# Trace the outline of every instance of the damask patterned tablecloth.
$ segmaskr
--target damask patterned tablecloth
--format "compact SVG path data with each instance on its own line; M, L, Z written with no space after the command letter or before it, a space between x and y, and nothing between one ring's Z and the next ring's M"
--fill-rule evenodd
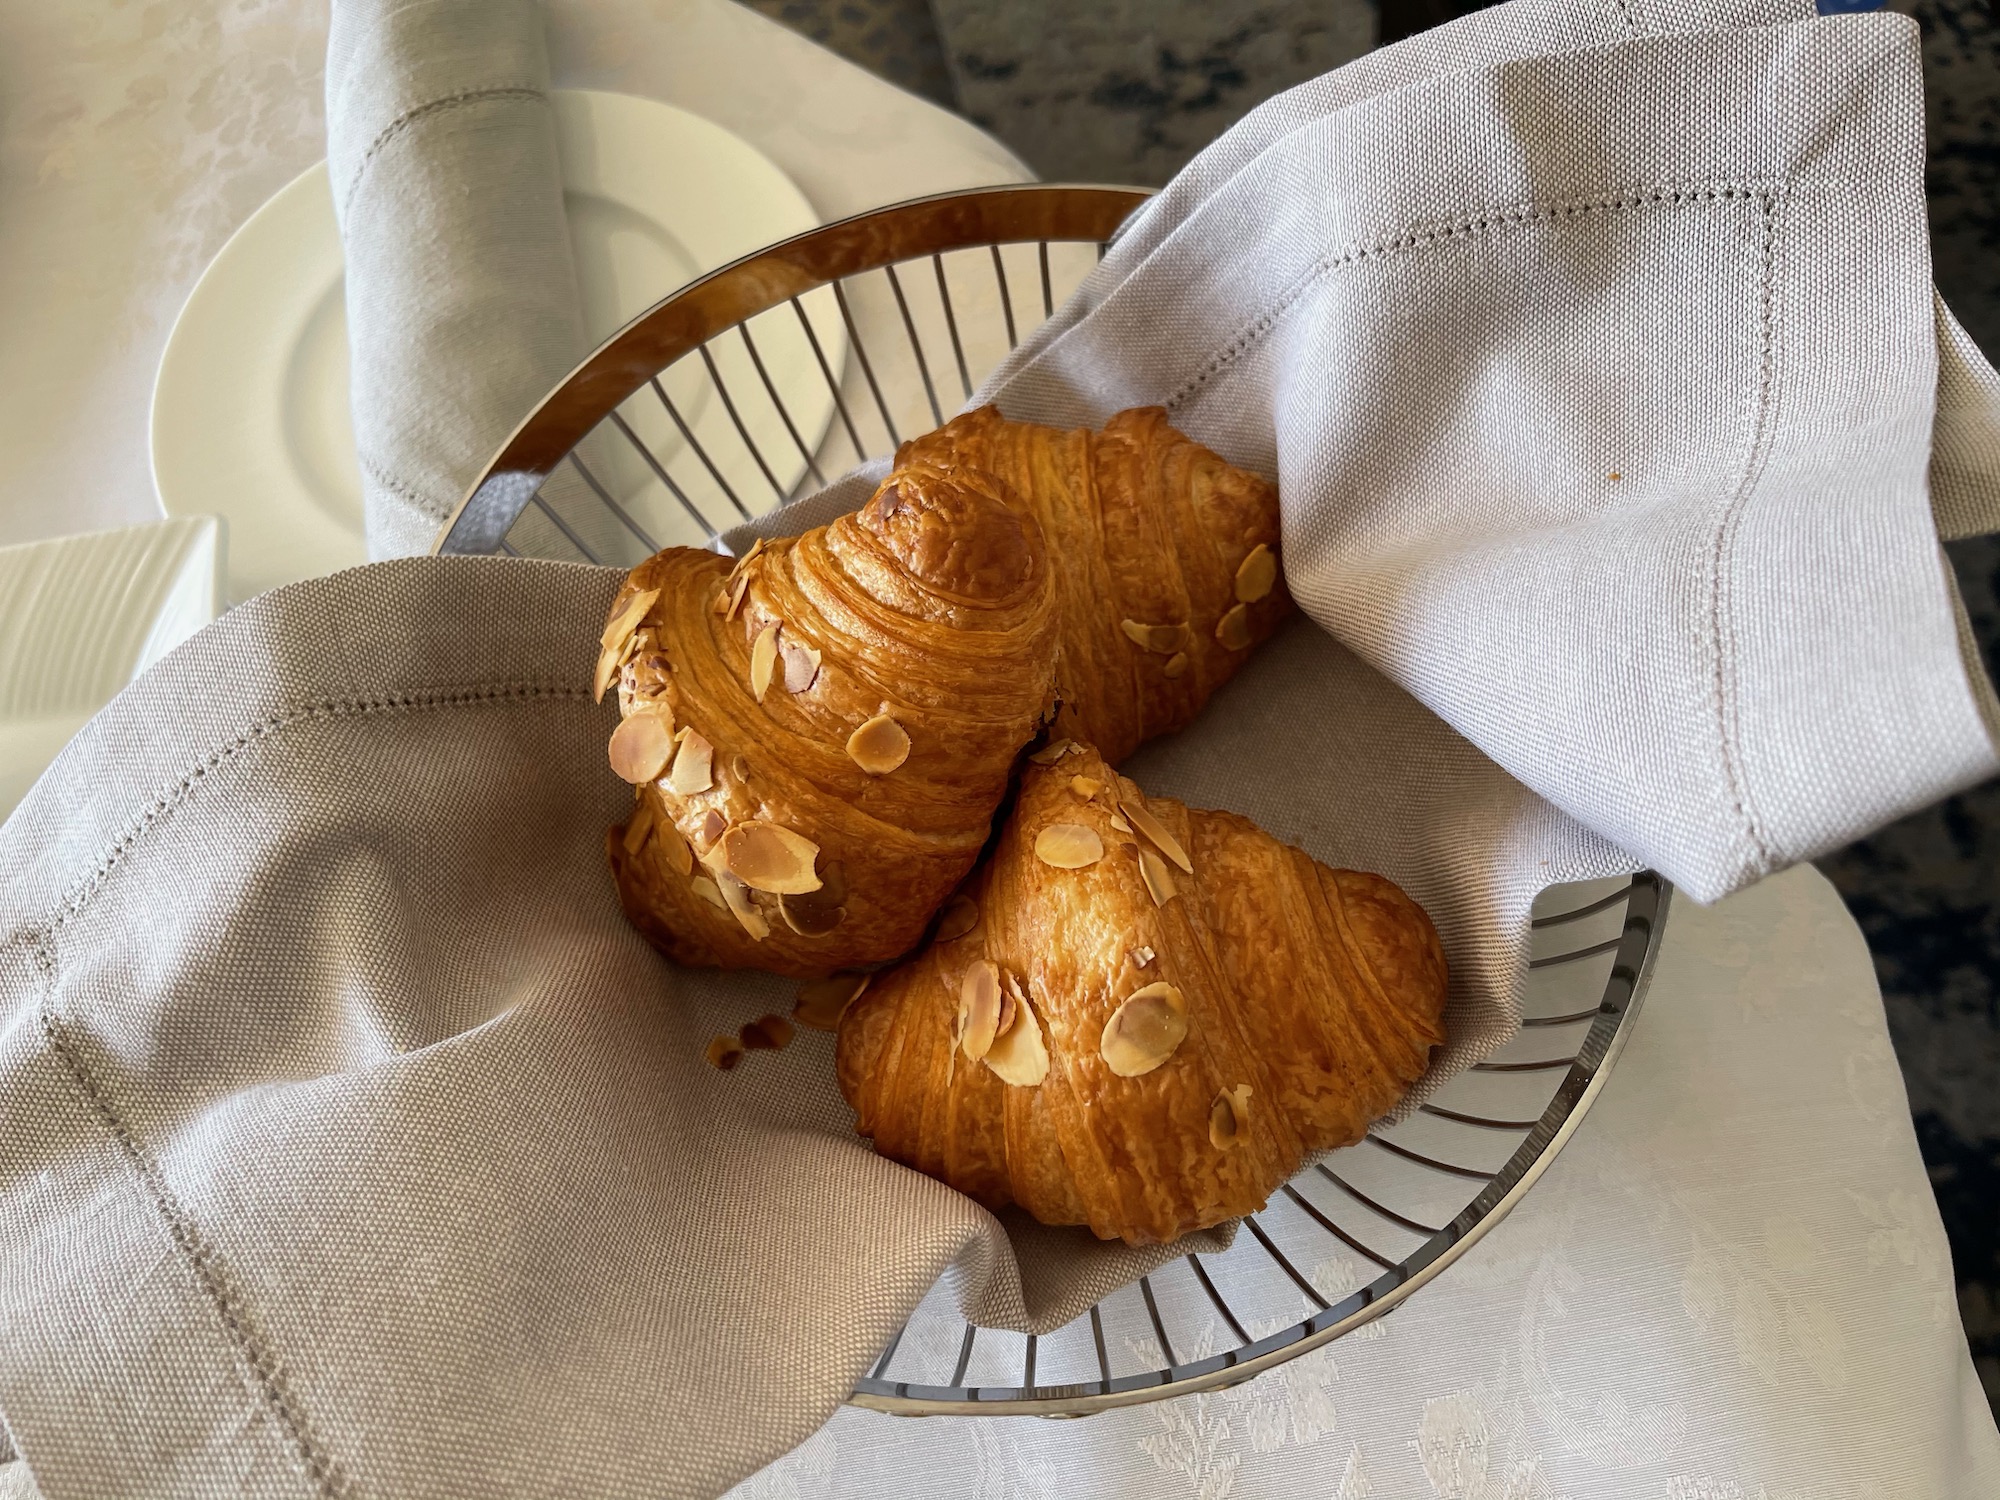
M740 1486L739 1496L1102 1495L1695 1500L2000 1494L2000 1443L1972 1372L1953 1304L1948 1253L1920 1161L1861 937L1823 879L1800 869L1708 910L1679 904L1633 1042L1586 1127L1520 1210L1437 1284L1363 1332L1234 1390L1065 1423L983 1419L904 1421L849 1409L794 1454ZM157 514L146 457L146 407L153 371L176 309L211 254L265 197L322 154L323 8L300 0L92 0L0 9L0 49L13 79L0 102L0 434L0 542L125 523ZM920 192L1022 176L1005 150L975 130L723 0L558 0L549 8L556 83L653 94L718 119L772 154L829 217ZM1327 1286L1352 1284L1360 1270L1332 1261L1311 1270ZM31 1492L17 1465L0 1464L0 1495Z
M850 1407L793 1455L738 1487L737 1500L819 1497L1187 1496L1195 1500L1614 1500L1943 1500L2000 1494L2000 1445L1958 1327L1946 1240L1926 1184L1864 942L1826 880L1801 867L1706 910L1683 900L1673 908L1650 994L1614 1075L1580 1132L1520 1207L1446 1275L1362 1331L1237 1388L1063 1422L985 1418L897 1419ZM1311 1270L1323 1288L1357 1285L1359 1268L1333 1261ZM1170 1327L1203 1327L1193 1301L1163 1310ZM1206 1336L1216 1350L1235 1343L1209 1313Z

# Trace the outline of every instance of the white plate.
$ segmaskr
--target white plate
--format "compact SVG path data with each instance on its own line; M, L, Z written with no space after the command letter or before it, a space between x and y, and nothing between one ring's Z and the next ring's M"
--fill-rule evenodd
M221 514L230 526L227 592L233 600L366 560L360 483L349 412L342 252L323 161L286 186L240 227L206 269L177 318L157 374L151 413L151 458L156 486L168 515ZM737 136L699 117L657 101L599 91L555 91L553 101L586 335L593 346L651 304L703 273L819 223L810 203L778 167ZM782 308L751 325L766 367L808 447L816 445L833 413L833 399L794 315ZM772 503L772 483L754 463L726 412L705 400L706 381L690 376L666 386L725 482L754 510ZM660 545L706 539L623 439L624 453L592 445L607 484ZM735 512L702 465L673 465L683 441L649 388L627 403L627 420L678 480L711 519L727 526ZM766 455L798 451L766 402L740 413ZM838 376L845 362L845 332L831 303L813 306L813 324ZM805 462L777 466L772 477L789 491Z
M121 687L214 617L220 608L220 525L213 517L197 517L0 548L0 819L4 819L66 742Z

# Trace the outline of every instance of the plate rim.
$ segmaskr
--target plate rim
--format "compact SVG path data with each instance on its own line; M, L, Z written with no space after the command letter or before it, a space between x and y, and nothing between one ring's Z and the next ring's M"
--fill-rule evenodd
M176 311L156 365L148 401L147 450L155 503L162 518L214 516L226 525L246 508L247 496L215 490L204 476L188 477L186 451L214 451L213 439L200 440L184 451L175 445L186 441L161 413L179 400L182 388L206 380L210 366L193 364L189 343L215 306L247 250L300 210L300 201L317 191L329 208L331 193L326 158L319 159L282 184L237 225L203 267ZM749 194L762 204L777 203L782 218L798 220L800 233L824 223L822 215L796 179L753 142L709 117L664 100L616 90L559 88L548 90L552 108L580 107L596 125L637 141L640 128L655 131L667 120L673 130L727 143L739 162L756 162L772 191ZM242 577L243 550L233 546L225 570L225 590L232 603L298 578L317 576L368 560L364 549L327 562L328 533L339 527L345 541L354 537L295 482L281 501L284 515L298 515L316 536L301 548L281 553L281 565L263 571L287 575L274 583L255 583ZM566 190L592 192L637 209L684 243L674 220L689 217L679 198L634 204L605 190L593 159L579 181L565 183ZM226 409L239 427L245 402L223 403L209 396L200 403L212 416ZM332 250L344 276L345 258L336 227ZM320 554L303 572L299 563L309 549ZM269 505L272 497L263 492L256 503Z

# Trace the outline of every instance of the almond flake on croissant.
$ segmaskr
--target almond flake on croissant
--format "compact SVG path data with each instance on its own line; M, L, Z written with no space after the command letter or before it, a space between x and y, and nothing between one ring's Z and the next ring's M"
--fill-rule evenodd
M1019 797L991 857L965 889L977 912L972 926L870 982L839 1020L838 1071L842 1090L877 1149L996 1208L1015 1202L1047 1224L1087 1224L1099 1237L1153 1244L1256 1210L1310 1155L1355 1141L1405 1094L1443 1038L1446 963L1431 920L1399 887L1376 875L1327 868L1237 816L1146 797L1092 750L1079 746L1025 766Z
M1115 765L1145 740L1189 724L1209 697L1292 612L1276 561L1281 527L1277 493L1269 481L1229 463L1171 427L1162 408L1136 408L1115 414L1101 431L1067 430L1008 420L987 405L903 446L897 460L989 472L1045 535L1057 574L1062 640L1058 687L1063 705L1056 732L1093 744Z
M764 969L805 978L886 962L908 951L984 845L1018 751L1038 730L1050 700L1057 642L1053 571L1040 530L979 473L946 474L921 461L899 466L860 511L794 538L762 542L737 562L700 549L666 549L631 572L613 604L601 644L599 692L616 680L623 719L608 748L613 770L636 786L633 818L607 836L607 850L627 917L666 954L683 963Z

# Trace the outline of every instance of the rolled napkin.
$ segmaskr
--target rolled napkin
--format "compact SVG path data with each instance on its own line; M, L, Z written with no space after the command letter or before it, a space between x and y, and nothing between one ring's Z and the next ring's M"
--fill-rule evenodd
M704 1040L788 1005L791 987L763 976L673 969L625 925L603 866L602 835L630 798L602 763L616 710L591 702L593 657L618 578L580 568L494 559L415 559L294 586L232 612L123 695L62 757L0 836L0 1399L11 1438L57 1494L120 1496L226 1477L242 1493L395 1494L714 1493L812 1432L942 1271L976 1321L1045 1330L1188 1243L1149 1253L1008 1219L869 1152L834 1088L832 1038L809 1032L724 1074L703 1061ZM1159 401L1198 439L1280 481L1288 580L1312 616L1272 639L1184 732L1149 746L1125 769L1150 793L1242 814L1326 864L1387 875L1432 913L1454 976L1439 1069L1461 1069L1511 1033L1530 902L1542 885L1660 862L1703 895L1993 770L1995 750L1958 644L1925 481L1934 446L1976 500L1997 436L1977 403L1991 373L1962 347L1943 431L1938 334L1924 258L1915 26L1892 16L1732 29L1741 6L1519 1L1397 49L1394 91L1306 109L1185 205L1184 225L1142 217L1080 303L993 385L1003 410L1067 425ZM800 528L866 496L850 485L783 520Z
M326 80L329 171L345 255L351 406L371 558L424 553L472 480L508 434L586 351L562 192L541 13L536 0L336 0L331 9Z

